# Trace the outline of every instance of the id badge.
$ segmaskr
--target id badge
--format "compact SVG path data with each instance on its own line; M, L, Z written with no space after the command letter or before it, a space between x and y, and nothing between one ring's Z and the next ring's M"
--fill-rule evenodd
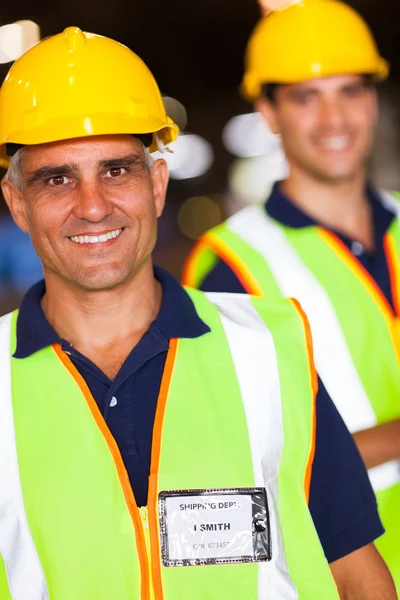
M159 494L159 509L162 561L164 566L169 567L238 563L261 562L271 560L271 538L267 497L265 488L231 488L227 489L213 489L164 491Z

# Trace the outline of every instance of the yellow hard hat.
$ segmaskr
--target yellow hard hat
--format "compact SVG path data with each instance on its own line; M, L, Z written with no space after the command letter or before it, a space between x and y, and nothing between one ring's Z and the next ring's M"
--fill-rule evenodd
M263 83L296 83L319 77L347 74L370 74L381 80L388 76L389 64L380 56L370 29L358 13L344 3L334 0L298 0L289 7L283 10L271 12L259 22L252 34L248 43L245 61L245 73L241 87L242 94L248 101L253 101L261 95Z
M7 144L29 145L102 134L157 134L158 139L165 145L175 140L179 132L178 126L167 116L159 89L153 75L141 59L124 45L105 37L81 31L78 27L68 27L64 32L44 40L27 52L13 64L4 81L0 91L0 157L5 158ZM150 151L157 150L157 141L153 135Z

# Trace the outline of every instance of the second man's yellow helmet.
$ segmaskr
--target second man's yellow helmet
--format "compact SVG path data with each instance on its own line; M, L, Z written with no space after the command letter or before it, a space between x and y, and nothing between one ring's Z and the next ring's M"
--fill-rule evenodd
M178 126L167 116L158 86L149 69L139 57L125 46L111 39L82 31L76 27L69 27L64 32L46 39L39 43L17 60L11 68L0 90L0 154L5 157L5 144L31 145L93 135L112 134L156 134L161 142L165 145L175 140L179 131ZM151 150L158 149L154 135Z
M386 79L389 68L388 63L380 56L370 29L358 13L346 4L335 0L298 0L289 7L283 10L271 12L258 23L249 40L246 53L245 73L241 87L242 94L248 101L253 101L261 95L262 85L270 83L296 83L313 78L345 74L370 74L379 79Z

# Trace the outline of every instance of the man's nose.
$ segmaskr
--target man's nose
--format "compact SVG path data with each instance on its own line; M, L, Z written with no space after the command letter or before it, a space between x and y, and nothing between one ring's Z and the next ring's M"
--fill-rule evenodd
M75 216L80 219L84 219L91 222L99 222L112 213L112 204L107 198L99 182L84 182L80 184L79 194L74 211Z
M321 109L321 114L320 114L323 125L328 126L334 129L338 129L343 126L345 121L343 108L339 100L335 98L331 99L325 99L322 104Z

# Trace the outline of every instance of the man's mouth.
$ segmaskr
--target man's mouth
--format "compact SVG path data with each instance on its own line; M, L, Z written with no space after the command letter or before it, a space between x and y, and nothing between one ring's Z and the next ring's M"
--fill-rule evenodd
M350 144L350 136L346 135L340 136L332 136L320 138L319 137L318 144L322 149L330 151L340 151L346 149Z
M72 236L69 238L72 242L80 244L93 244L104 243L116 238L123 232L123 227L118 229L113 230L97 235L86 235Z

